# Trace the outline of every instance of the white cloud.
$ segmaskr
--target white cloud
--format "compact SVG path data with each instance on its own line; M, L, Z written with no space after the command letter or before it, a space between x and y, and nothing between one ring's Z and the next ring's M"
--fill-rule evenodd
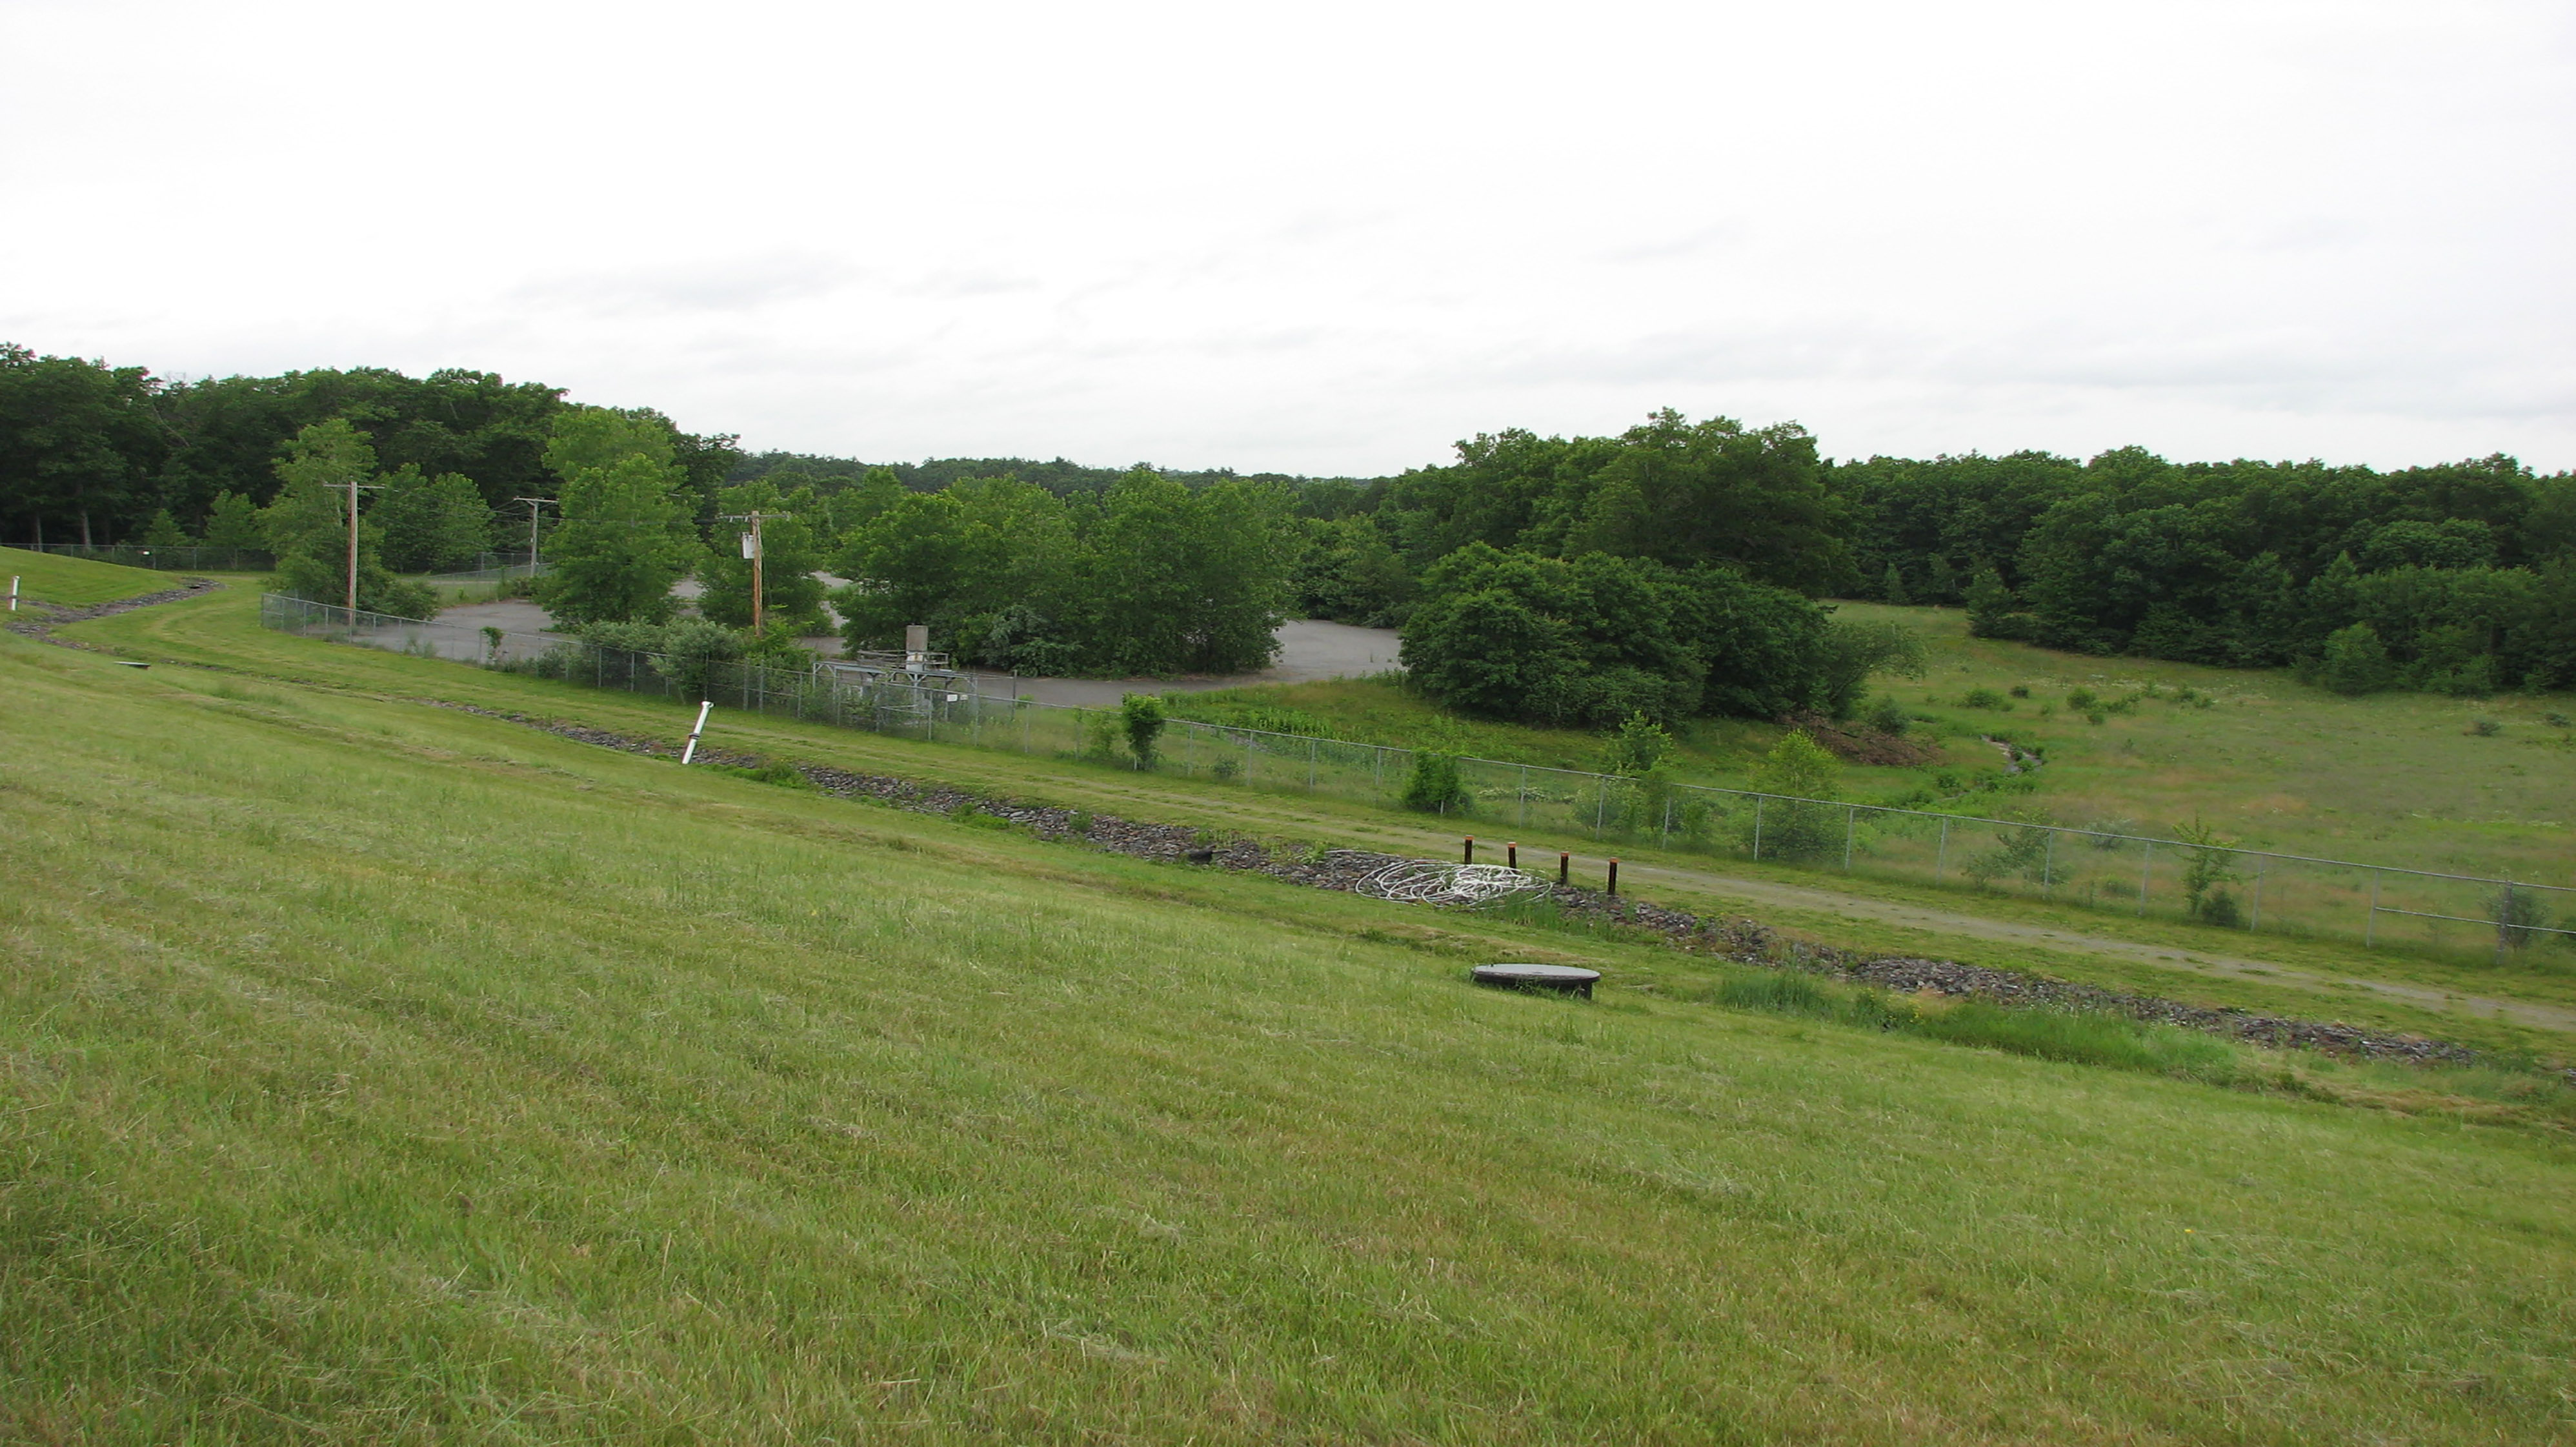
M1834 454L2152 445L2175 456L2310 456L2394 463L2511 449L2546 467L2576 466L2576 176L2576 32L2554 3L2183 3L2121 9L2031 4L1191 5L458 4L431 11L288 4L0 6L0 337L193 374L350 364L489 367L776 447L881 456L1016 454L1363 473L1437 460L1453 438L1495 428L1614 430L1658 406L1808 424Z

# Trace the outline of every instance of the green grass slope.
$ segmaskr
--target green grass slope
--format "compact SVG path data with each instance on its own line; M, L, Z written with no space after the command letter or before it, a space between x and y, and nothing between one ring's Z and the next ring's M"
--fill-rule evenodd
M0 756L0 1084L0 1439L38 1441L363 1441L2534 1442L2576 1440L2565 1383L2576 1250L2570 1147L2546 1134L2383 1115L1611 991L1593 1006L1475 992L1451 955L1352 932L1353 921L1419 919L1384 905L1109 857L631 757L416 703L107 661L0 638L0 685L47 733Z
M2569 1050L2564 1029L2502 1022L2477 1002L2487 998L2542 1006L2563 1020L2576 1008L2576 973L2555 967L2552 953L2509 967L2126 916L2066 905L1629 847L1622 850L1634 889L1697 911L1739 911L1849 947L1950 958L2196 1001L2417 1031L2485 1047L2561 1056ZM1260 835L1443 856L1457 849L1456 821L1374 808L1321 796L1224 787L1081 761L977 750L718 710L712 736L728 744L810 762L951 783L971 790ZM597 690L270 632L259 627L256 586L246 584L180 602L70 626L67 635L138 658L178 661L373 697L444 699L664 738L683 735L695 710L650 697ZM1523 835L1533 855L1568 846L1582 854L1587 879L1598 879L1596 844Z
M0 546L0 589L5 589L7 577L20 578L20 598L68 606L84 606L113 601L174 587L179 580L172 575L119 565Z

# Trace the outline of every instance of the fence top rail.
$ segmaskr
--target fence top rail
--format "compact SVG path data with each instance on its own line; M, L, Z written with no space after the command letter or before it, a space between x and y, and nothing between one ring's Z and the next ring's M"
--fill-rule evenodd
M2378 872L2383 874L2567 894L2576 892L2576 886L2537 884L2495 877L2463 875L2395 866L2126 834L2026 820L2011 820L1736 789L1713 785L1675 784L1674 789L1791 804L1813 805L2001 828L2028 829L2186 850L2211 850L2235 856ZM1379 745L1177 718L1176 724L1301 743L1328 742L1401 753L1422 752L1402 746ZM1637 782L1631 777L1460 756L1459 763L1538 772L1602 784ZM276 594L262 594L263 605L272 600L330 614L352 614L346 607ZM1097 711L1081 705L978 696L1019 707L1055 709L1081 714ZM554 646L588 642L578 638L502 630L501 636ZM472 627L356 610L354 616L416 626ZM616 649L661 664L671 662L669 656L636 650ZM873 686L933 690L934 686L887 680ZM742 666L803 676L802 671L724 660Z

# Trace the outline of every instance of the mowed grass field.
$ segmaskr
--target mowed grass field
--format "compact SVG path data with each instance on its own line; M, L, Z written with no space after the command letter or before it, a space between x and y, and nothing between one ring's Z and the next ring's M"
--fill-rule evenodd
M1480 921L1433 938L1394 906L1138 862L622 755L403 698L161 665L146 673L10 637L0 667L21 739L0 757L0 1082L0 1439L42 1441L2542 1442L2576 1440L2576 1210L2564 1137L2031 1060L1614 988L1590 1005L1476 992L1459 979L1468 959L1550 942ZM1609 951L1673 986L1696 964ZM325 675L355 651L285 639Z
M182 579L177 575L0 546L0 591L12 576L18 579L21 599L77 607L97 604L178 586Z
M1846 948L1959 959L2148 994L2424 1033L2485 1048L2564 1058L2576 1020L2576 976L2544 949L2496 968L2482 954L2467 959L2147 918L2047 901L1657 850L1641 841L1620 845L1630 891L1704 913L1744 913ZM719 708L711 738L778 757L951 784L974 791L1308 844L1326 843L1441 857L1459 848L1459 821L1368 806L1322 794L1233 787L1081 760L943 745ZM235 579L233 586L195 598L68 626L65 634L131 657L181 663L389 700L433 698L671 739L685 733L695 709L656 697L597 690L280 634L258 626L257 579ZM1599 882L1599 844L1523 834L1525 851L1576 850L1578 878ZM2479 1002L2492 999L2545 1007L2550 1019L2504 1020Z

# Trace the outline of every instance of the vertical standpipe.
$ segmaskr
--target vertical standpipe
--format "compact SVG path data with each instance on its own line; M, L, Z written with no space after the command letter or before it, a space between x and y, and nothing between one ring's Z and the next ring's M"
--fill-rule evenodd
M702 701L700 713L687 738L681 763L685 765L691 763L712 706L711 701Z

